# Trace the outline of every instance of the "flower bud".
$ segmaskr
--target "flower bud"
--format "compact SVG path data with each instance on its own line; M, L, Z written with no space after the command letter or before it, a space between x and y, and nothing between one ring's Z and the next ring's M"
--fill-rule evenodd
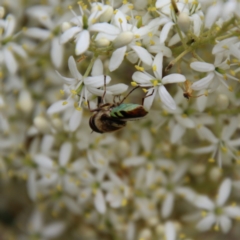
M201 163L193 165L190 169L191 174L193 174L195 176L200 176L204 174L206 170L206 166L203 164L199 164Z
M134 34L131 32L125 31L127 32L123 32L119 34L117 38L113 41L113 45L115 48L119 48L124 46L130 43L134 38Z
M215 182L219 181L222 175L222 171L219 167L215 167L213 168L212 168L209 174L211 180Z
M96 43L97 47L105 47L109 46L110 42L107 38L101 38L97 40L96 39Z
M229 98L224 94L219 94L216 101L217 105L219 109L223 110L227 108L229 104Z
M50 128L49 125L50 127L49 123L45 117L41 116L38 116L34 118L34 122L33 120L35 126L40 132L45 133L49 132Z
M68 22L63 22L61 26L62 33L63 32L64 32L72 27L72 25Z
M26 90L22 90L19 96L18 105L21 110L26 113L29 113L33 108L33 101L30 93Z
M107 10L102 14L99 20L101 22L109 22L111 20L113 13L113 8L110 6L108 6Z
M63 124L61 119L60 118L56 118L56 117L52 119L52 124L54 128L58 131L62 131L63 129Z
M187 32L189 30L190 24L190 19L188 15L189 14L187 14L183 12L179 14L178 19L177 21L178 25L183 32Z
M148 240L152 239L152 233L150 229L146 228L142 230L141 229L140 235L140 239Z
M116 151L116 153L119 158L123 158L126 157L130 150L130 147L127 141L121 140L120 140L117 145L116 148L115 153Z

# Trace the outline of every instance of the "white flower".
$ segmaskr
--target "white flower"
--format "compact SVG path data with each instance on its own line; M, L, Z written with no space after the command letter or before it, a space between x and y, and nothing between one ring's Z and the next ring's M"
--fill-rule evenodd
M219 230L219 227L225 233L226 233L230 230L232 225L231 218L239 218L240 216L240 207L234 206L224 206L231 192L232 184L230 179L225 179L220 186L219 189L216 201L214 201L210 200L207 196L200 196L196 198L195 202L195 206L197 206L197 207L205 210L203 213L204 218L197 224L197 229L201 231L206 231L210 229L214 224L214 230Z
M104 37L113 42L113 47L117 49L113 53L110 60L109 66L109 70L112 71L116 70L119 67L123 60L126 52L129 48L133 50L137 56L144 63L148 65L152 65L152 57L150 53L144 48L135 44L136 42L141 40L151 29L150 27L146 26L139 28L133 25L128 23L127 19L124 13L118 10L114 17L112 24L104 23L99 23L94 25L90 27L91 32L92 31L100 32L96 39Z
M162 78L162 67L163 55L162 53L158 53L155 57L152 65L152 69L154 74L154 76L153 76L146 72L142 72L138 71L133 74L132 79L142 87L149 87L147 95L149 96L145 98L144 102L144 106L149 110L153 102L153 101L157 91L163 104L168 108L172 109L172 110L176 109L176 103L168 92L164 85L169 83L173 83L184 82L186 79L183 75L179 74L170 74Z
M24 32L26 36L33 38L38 40L45 41L48 39L51 41L50 46L50 54L51 60L54 66L59 69L62 65L63 63L64 49L62 45L60 44L59 27L60 23L69 15L67 14L61 16L61 18L55 16L55 18L52 17L55 8L53 5L52 7L40 5L30 6L26 11L27 15L33 19L36 19L44 28L31 27L26 29Z
M58 164L53 161L48 155L41 153L34 155L34 162L40 167L39 170L42 176L38 183L39 187L43 188L52 187L60 189L62 191L71 195L75 195L78 193L77 178L78 180L77 173L82 169L83 165L81 160L77 160L70 164L69 163L71 157L72 151L72 145L68 142L64 142L61 146L58 159Z
M15 37L13 34L16 26L16 20L13 14L8 14L5 20L1 20L0 25L1 32L0 37L0 47L1 45L0 52L0 65L4 63L6 67L10 74L14 74L13 75L17 72L18 68L18 63L13 53L14 53L24 59L26 59L27 55L23 47L19 45L14 42L13 41Z
M217 54L215 58L215 62L214 64L203 62L191 62L190 67L196 71L202 72L206 72L207 76L195 82L191 86L193 90L198 91L205 89L210 89L210 91L214 91L218 88L220 84L224 85L227 89L232 90L227 84L226 81L228 78L233 80L238 81L238 79L226 73L226 70L229 69L229 65L227 63L227 59L224 61L220 61L222 60L222 56L218 54Z
M76 16L77 15L73 12L75 16L71 21L70 22L75 25L74 26L68 29L61 35L60 39L60 43L63 44L71 40L72 38L76 42L75 51L75 55L79 55L83 53L88 50L90 43L91 38L90 34L91 28L92 27L96 26L96 23L99 19L109 8L110 7L101 3L95 3L92 5L92 9L91 13L90 13L82 8L79 3L79 7L81 15L80 16ZM96 30L99 27L95 27Z
M102 96L105 91L97 88L104 86L104 82L105 80L107 85L111 79L109 76L104 76L102 72L102 63L100 60L96 60L93 67L92 72L92 76L87 77L83 77L77 68L76 62L72 56L70 56L68 62L69 69L73 78L64 77L57 72L60 78L66 83L64 86L65 92L70 96L65 100L61 100L56 102L51 105L47 111L48 114L55 114L53 113L69 110L68 114L69 124L69 131L75 131L81 123L82 115L82 111L81 107L83 99L86 103L93 94L100 96Z
M231 137L235 132L237 128L237 119L236 117L232 117L229 121L229 125L223 127L219 138L218 138L207 128L203 126L197 129L199 136L203 139L208 141L212 144L210 145L205 147L197 148L190 151L196 154L200 154L211 153L210 161L214 161L216 159L219 166L220 168L222 165L223 160L229 164L230 159L234 159L234 160L238 161L237 151L238 151L236 147L240 145L240 138L239 138L232 140L230 139ZM228 156L228 158L225 157Z
M50 239L55 238L61 235L64 231L66 227L64 223L59 221L56 221L52 223L48 224L44 224L43 220L43 216L42 213L37 210L35 210L32 214L30 219L29 220L27 228L27 234L28 239L34 238L37 236L41 239L47 240Z
M183 180L182 180L184 175L185 175L187 169L187 165L188 164L184 163L178 166L174 166L177 167L171 172L169 177L163 173L159 171L159 176L161 186L154 192L155 198L154 196L155 199L163 197L163 201L161 209L161 214L163 218L169 217L172 212L176 195L183 197L188 201L192 203L193 203L195 197L195 193L194 192L191 188L183 186L182 185ZM161 164L160 160L159 163Z

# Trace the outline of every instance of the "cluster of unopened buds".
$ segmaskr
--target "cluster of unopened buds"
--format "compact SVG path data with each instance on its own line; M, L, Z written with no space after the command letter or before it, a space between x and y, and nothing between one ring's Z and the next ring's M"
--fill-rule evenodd
M66 0L26 1L4 0L0 4L0 183L3 187L0 193L3 199L0 203L0 239L68 239L171 240L210 239L207 234L211 231L211 239L220 239L220 233L237 239L239 235L239 225L236 220L240 220L240 94L240 2L236 0L141 0L80 1ZM10 216L15 225L9 224L5 216ZM9 198L8 187L14 193Z

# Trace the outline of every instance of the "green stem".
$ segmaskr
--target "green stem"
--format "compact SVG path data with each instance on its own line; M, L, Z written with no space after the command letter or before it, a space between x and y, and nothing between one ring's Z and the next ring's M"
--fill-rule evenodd
M89 76L91 70L95 61L97 58L97 57L95 54L94 57L91 59L90 64L89 64L87 69L83 77L85 78L85 77Z
M184 51L173 60L171 61L165 69L165 71L169 71L172 67L173 65L177 63L180 59L188 53L192 51L192 48L190 47Z

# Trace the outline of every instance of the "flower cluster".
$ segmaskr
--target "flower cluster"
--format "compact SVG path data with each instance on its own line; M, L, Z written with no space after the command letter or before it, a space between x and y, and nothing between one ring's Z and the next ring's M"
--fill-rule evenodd
M240 214L240 113L239 109L240 103L240 42L239 38L240 0L147 0L74 1L70 0L23 1L5 0L0 5L0 215L0 239L98 239L155 240L159 239L174 240L238 238Z

